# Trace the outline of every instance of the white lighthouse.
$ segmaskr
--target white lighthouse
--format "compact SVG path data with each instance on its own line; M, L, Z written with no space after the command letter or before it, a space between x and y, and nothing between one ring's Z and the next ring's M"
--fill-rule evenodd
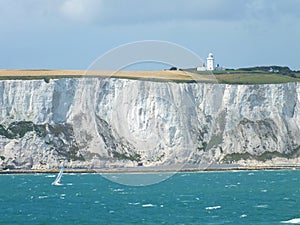
M208 57L207 58L207 62L206 69L210 71L214 70L215 66L214 68L214 58L212 53L209 53Z

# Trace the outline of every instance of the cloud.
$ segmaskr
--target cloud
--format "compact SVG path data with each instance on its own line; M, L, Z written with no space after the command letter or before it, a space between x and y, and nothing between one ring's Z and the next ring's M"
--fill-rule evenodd
M199 1L188 1L188 2L180 0L166 1L155 0L149 1L131 0L129 1L119 0L107 1L103 2L103 7L105 10L102 15L99 22L118 24L125 24L152 23L161 22L159 23L167 22L187 20L224 20L224 21L240 19L243 15L244 7L245 4L239 0L221 0Z
M154 0L150 1L132 0L6 0L0 0L0 47L1 51L0 62L5 67L42 67L50 63L54 66L65 68L83 67L105 50L120 44L133 41L147 39L166 40L180 44L194 50L205 57L207 52L214 51L222 63L233 66L239 66L268 62L287 64L298 68L300 29L299 31L300 15L300 0L294 0L192 0L188 1L178 0ZM240 55L234 61L234 65L232 61L233 55ZM274 54L274 48L279 53ZM281 55L289 55L289 58Z
M101 12L102 1L98 0L64 0L61 5L60 10L63 15L67 18L76 22L90 22L98 17Z
M297 0L281 0L277 1L257 0L253 0L246 3L246 10L248 18L256 19L261 20L274 22L278 21L287 17L295 18L299 17L300 6L300 2Z
M130 25L156 23L163 23L189 21L203 21L238 22L248 20L256 20L277 22L288 16L295 17L299 16L300 5L298 0L281 0L277 1L261 0L203 0L187 1L178 0L168 1L154 0L150 1L132 0L128 1L124 0L105 1L99 0L65 0L60 2L60 12L69 20L77 22L88 22L101 25Z
M188 1L176 0L168 1L154 0L150 1L132 0L128 1L124 0L115 0L111 1L107 0L46 0L42 1L38 0L0 0L0 26L7 23L30 27L46 22L48 27L59 25L74 23L74 25L82 23L103 26L127 25L165 23L190 22L204 21L237 22L248 20L265 21L275 22L287 18L299 18L300 4L299 0L280 0L276 1L262 0L200 0Z
M3 31L22 30L26 30L29 28L43 27L44 25L51 26L51 22L53 25L58 20L57 5L60 0L45 1L33 0L28 0L24 1L20 0L0 0L0 29Z

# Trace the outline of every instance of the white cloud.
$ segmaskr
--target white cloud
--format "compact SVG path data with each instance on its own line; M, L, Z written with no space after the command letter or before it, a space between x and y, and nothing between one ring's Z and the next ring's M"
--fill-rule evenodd
M89 22L93 20L98 17L101 12L101 8L102 2L99 0L64 0L60 8L61 13L67 18L74 21L85 22Z

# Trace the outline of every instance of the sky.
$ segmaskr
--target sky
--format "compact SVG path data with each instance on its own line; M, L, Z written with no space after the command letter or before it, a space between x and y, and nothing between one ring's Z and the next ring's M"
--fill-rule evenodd
M214 54L216 63L227 68L237 68L253 66L272 65L288 66L292 69L300 70L300 0L157 0L147 1L137 0L0 0L0 69L86 69L95 59L118 46L133 42L147 40L159 40L174 43L192 51L204 60L210 51Z

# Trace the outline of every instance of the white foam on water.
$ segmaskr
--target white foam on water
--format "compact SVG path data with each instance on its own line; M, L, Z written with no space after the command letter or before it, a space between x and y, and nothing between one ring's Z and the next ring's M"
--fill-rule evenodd
M46 196L41 196L37 197L40 199L44 199L49 197L45 195Z
M156 207L156 205L150 204L144 204L141 206L145 208L150 207Z
M55 175L46 175L45 177L49 178L53 178L57 176Z
M225 188L230 188L237 187L237 185L231 184L229 185L225 185Z
M123 189L113 189L113 192L123 192L125 190Z
M240 218L244 218L248 216L245 214L242 214L240 217Z
M269 190L264 189L260 191L264 193L268 191Z
M222 207L220 206L212 206L204 208L207 210L211 210L220 209Z
M179 202L183 203L190 203L195 201L193 200L183 200Z
M266 208L270 207L266 204L261 204L263 205L257 205L254 207L259 208Z
M130 202L127 204L132 205L139 205L140 203L141 202L136 202L132 203Z
M74 183L68 183L65 185L70 186L74 185L72 184Z
M290 224L300 224L300 218L296 218L286 221L281 221L281 223Z

